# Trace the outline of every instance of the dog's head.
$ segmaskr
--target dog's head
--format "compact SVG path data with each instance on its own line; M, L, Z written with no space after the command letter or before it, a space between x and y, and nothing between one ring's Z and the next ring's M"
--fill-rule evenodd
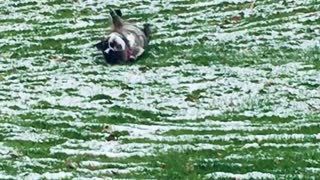
M108 63L113 64L117 64L125 62L129 60L129 54L128 56L130 49L129 51L128 43L125 37L122 35L116 32L112 32L111 34L107 36L108 37L95 45L97 49L103 52L104 57L107 62Z

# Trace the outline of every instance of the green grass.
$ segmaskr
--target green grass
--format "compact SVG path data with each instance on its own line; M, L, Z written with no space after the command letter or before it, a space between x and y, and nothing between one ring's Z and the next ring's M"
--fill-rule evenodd
M302 3L257 0L253 10L249 10L251 2L223 2L208 6L193 6L210 1L201 0L168 2L152 1L148 2L120 1L115 5L90 1L78 1L54 0L40 2L4 1L0 6L0 115L0 174L18 177L32 172L42 174L48 172L71 172L75 178L88 177L135 179L183 179L196 180L205 179L209 173L219 172L242 174L254 171L273 174L276 179L317 179L320 175L320 170L312 172L306 168L320 168L319 138L320 116L318 93L320 85L317 80L320 69L320 47L302 48L302 43L308 40L318 40L319 19L316 15L320 6L319 1L306 1ZM108 16L109 8L119 8L124 10L124 18L134 22L148 22L152 24L153 38L144 55L135 63L113 66L106 65L101 54L92 46L106 34L110 22ZM37 142L20 139L9 139L30 131L35 135L48 134L56 137ZM83 165L84 161L99 161L101 166ZM97 149L101 152L103 147L107 155L92 154L91 149ZM149 147L152 153L147 155L132 155L143 151ZM135 167L139 169L121 174L116 171ZM265 138L269 135L277 135L290 138ZM294 134L302 134L304 138L297 138ZM64 102L69 98L77 102ZM221 148L204 148L208 145ZM293 31L292 37L285 34Z
M287 149L281 153L276 149L263 148L263 149L257 151L250 149L250 154L258 158L250 160L245 157L249 150L243 150L238 154L244 158L237 160L236 159L228 160L225 159L229 154L234 153L231 149L224 151L219 151L219 152L210 150L202 151L194 151L190 150L181 152L175 151L164 152L153 158L150 158L151 166L159 168L161 170L146 173L143 177L153 177L157 179L204 179L204 175L215 172L229 172L243 174L252 171L256 171L274 174L277 177L281 177L282 173L286 173L290 176L295 176L297 172L301 172L301 169L297 167L297 164L305 166L315 166L305 160L309 160L319 158L319 153L314 149L305 151L304 156L300 153L296 153L298 149ZM306 172L302 172L306 175L311 175L314 173ZM275 169L281 169L284 170L280 173ZM266 158L271 156L279 158ZM127 175L119 177L132 177ZM259 159L262 157L267 157L264 159Z
M239 52L239 49L235 49L228 45L223 44L214 46L207 46L203 44L199 44L195 46L174 46L174 44L165 44L161 45L162 46L173 46L170 52L158 48L153 49L145 55L143 61L138 61L138 64L143 65L148 67L167 66L177 66L182 65L182 62L169 60L174 58L180 59L186 59L190 63L198 65L205 65L203 66L218 64L223 64L231 66L238 66L243 67L268 63L275 65L282 65L291 62L301 62L307 64L313 64L318 70L320 67L320 48L315 48L307 50L299 50L277 49L272 48L268 47L262 47L257 50L247 50L244 52ZM160 56L157 61L152 60L154 59L150 54L155 54ZM186 52L182 54L181 52Z

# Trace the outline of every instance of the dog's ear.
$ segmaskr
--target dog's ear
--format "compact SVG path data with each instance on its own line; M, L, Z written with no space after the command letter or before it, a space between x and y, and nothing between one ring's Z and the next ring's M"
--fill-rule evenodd
M103 50L104 42L102 41L98 43L93 46L97 48L97 49L102 51Z
M116 9L115 12L119 17L122 17L122 13L120 9Z
M99 43L95 44L94 47L95 47L99 50L103 51L108 48L109 44L108 42L109 42L110 37L109 36L105 38L102 38Z

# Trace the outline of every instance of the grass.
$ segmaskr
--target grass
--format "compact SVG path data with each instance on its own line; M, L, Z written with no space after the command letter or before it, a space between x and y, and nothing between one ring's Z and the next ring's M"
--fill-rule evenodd
M304 173L306 176L315 174L304 171L296 166L297 164L305 166L314 166L314 164L306 161L310 159L318 158L320 154L315 149L306 151L304 155L295 152L298 149L286 149L285 151L281 152L275 149L264 148L256 151L251 149L249 153L257 158L252 160L245 158L248 150L244 150L238 155L244 159L233 159L227 160L225 159L229 154L234 153L229 150L217 152L212 150L200 151L194 151L190 150L184 151L170 151L161 153L157 156L149 159L151 163L151 167L156 167L160 170L148 172L142 177L153 177L157 179L204 179L204 175L216 172L229 172L241 174L245 174L246 172L255 171L274 174L278 178L282 176L281 173L285 173L289 176L294 176L298 173ZM118 177L124 178L132 176L125 175ZM275 170L278 169L284 170L280 173ZM271 156L276 158L266 158ZM261 157L267 157L262 159Z
M306 50L297 50L277 49L266 47L261 47L257 50L253 50L247 49L246 51L240 52L239 49L234 49L228 45L220 44L213 46L205 45L205 41L195 46L174 46L174 44L164 44L159 46L173 46L170 52L169 52L164 49L153 49L144 56L144 61L138 61L138 64L143 65L147 67L156 67L173 66L171 65L177 66L182 65L182 62L170 61L174 56L176 60L177 59L186 59L188 63L205 66L217 64L222 64L232 66L238 66L242 67L265 64L266 63L270 63L274 65L282 65L291 62L301 62L307 64L313 64L318 70L320 67L320 52L319 48L315 48ZM155 54L160 56L157 61L153 61L153 57L151 57L151 54ZM182 54L180 52L186 52Z
M320 70L320 47L304 48L301 43L318 39L318 19L315 15L320 5L318 1L307 1L300 3L257 0L253 12L248 9L252 3L224 2L215 4L208 8L192 6L210 1L145 2L119 1L117 5L106 3L55 0L41 2L4 2L0 7L0 22L2 26L0 37L0 142L0 173L17 177L30 172L42 174L48 172L71 172L75 178L88 177L135 179L206 179L207 174L218 172L241 174L255 171L272 174L277 179L318 179L320 171L312 171L307 168L320 168L319 137L319 104L317 75ZM135 63L119 66L109 66L104 63L101 54L91 46L104 36L109 25L108 8L119 8L124 10L124 17L136 22L150 22L153 26L153 38L150 45L140 60ZM48 134L56 137L37 142L20 139L9 139L26 132L38 135ZM107 155L95 155L91 149L105 150ZM148 147L152 153L144 155L132 155L144 151ZM97 161L100 165L84 165L83 161ZM68 98L75 98L77 102L59 103ZM116 171L141 167L123 174ZM198 85L207 82L215 85L202 87ZM251 90L265 83L258 92ZM293 32L292 36L285 35L288 31ZM214 97L223 102L214 102ZM280 138L268 136L278 134ZM305 135L301 139L296 134ZM290 67L297 64L302 67ZM154 96L157 92L163 96ZM16 10L14 15L10 9ZM259 75L255 77L255 69ZM6 148L14 149L7 152ZM106 126L112 127L106 131ZM209 146L222 148L207 148ZM292 113L285 114L286 110Z

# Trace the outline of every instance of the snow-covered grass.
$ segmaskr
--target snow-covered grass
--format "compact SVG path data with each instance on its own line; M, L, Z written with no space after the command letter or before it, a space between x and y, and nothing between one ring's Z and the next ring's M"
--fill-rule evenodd
M75 1L57 0L50 1L24 0L16 1L4 0L0 4L0 179L103 179L107 178L164 179L303 179L319 177L320 75L320 26L319 2L312 0L282 1L221 0L215 1L204 0L190 1L185 0L153 1L130 0L126 1L84 0ZM125 18L142 25L143 21L152 24L153 38L149 49L139 61L131 65L109 66L104 63L101 54L92 46L104 36L109 25L108 8L121 8Z

